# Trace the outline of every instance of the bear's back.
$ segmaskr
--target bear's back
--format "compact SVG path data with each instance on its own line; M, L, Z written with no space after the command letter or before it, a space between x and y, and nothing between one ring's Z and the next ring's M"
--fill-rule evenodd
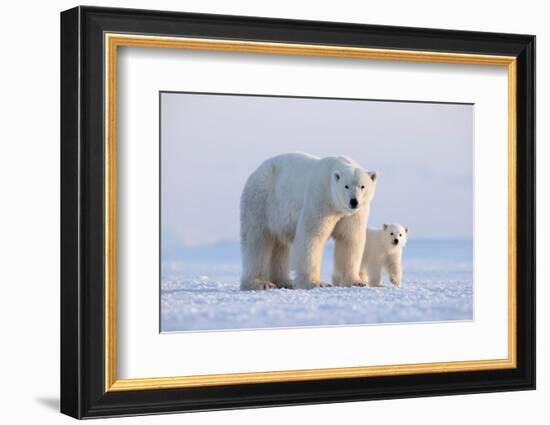
M297 196L303 197L308 178L311 173L318 165L320 159L308 154L296 153L289 153L276 156L266 161L272 172L272 177L273 191L279 196L285 198Z
M268 226L272 232L276 234L283 239L293 240L294 235L299 216L304 205L309 182L311 174L318 166L320 159L307 154L294 153L279 155L267 161L272 173L271 184L268 196L267 218Z

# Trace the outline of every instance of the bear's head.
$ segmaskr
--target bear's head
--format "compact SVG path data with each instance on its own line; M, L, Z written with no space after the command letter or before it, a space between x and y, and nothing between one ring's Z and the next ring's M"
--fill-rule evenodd
M368 205L373 198L376 188L377 174L371 170L370 172L360 168L348 166L343 166L333 171L331 182L331 192L334 205L338 211L347 215L354 214L362 208Z
M383 236L384 244L389 248L403 248L406 244L408 236L408 228L399 224L383 224Z

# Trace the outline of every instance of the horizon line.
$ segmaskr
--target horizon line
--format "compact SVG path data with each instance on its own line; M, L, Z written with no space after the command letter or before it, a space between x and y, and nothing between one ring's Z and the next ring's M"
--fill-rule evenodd
M240 243L240 239L222 239L213 242L199 243L187 243L169 244L172 245L176 245L182 248L196 248L207 247L215 245L219 245L229 243ZM413 241L417 242L426 241L433 241L431 242L439 241L443 242L448 241L461 241L465 242L472 241L473 243L474 237L421 237L414 237L408 238L408 242ZM329 239L326 243L330 243L333 239Z

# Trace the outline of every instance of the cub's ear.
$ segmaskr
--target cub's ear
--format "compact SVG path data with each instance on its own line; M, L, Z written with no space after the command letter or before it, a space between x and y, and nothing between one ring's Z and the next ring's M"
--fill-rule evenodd
M383 227L384 230L387 230L388 226L388 224L384 224Z
M408 233L409 229L408 231L408 227L405 227L405 232Z
M371 172L368 172L368 174L373 182L376 181L377 177L377 173L373 171L369 171Z
M334 177L336 181L339 181L340 177L340 176L339 172L334 172Z

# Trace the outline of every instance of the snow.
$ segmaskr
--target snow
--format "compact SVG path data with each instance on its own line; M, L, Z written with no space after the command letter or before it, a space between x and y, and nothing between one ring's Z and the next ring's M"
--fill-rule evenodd
M238 244L234 244L190 250L163 261L161 288L161 328L163 332L180 331L217 330L346 325L461 320L473 320L473 282L471 241L409 241L404 258L404 282L401 288L394 288L385 277L385 288L341 288L337 287L308 290L275 289L264 291L244 292L239 290L240 262L238 258ZM322 277L330 282L331 245L325 255Z

